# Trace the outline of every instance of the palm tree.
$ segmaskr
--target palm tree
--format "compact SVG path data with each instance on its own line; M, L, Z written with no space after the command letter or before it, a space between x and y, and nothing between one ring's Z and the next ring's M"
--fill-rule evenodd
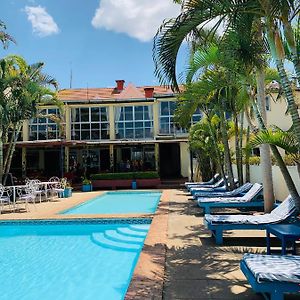
M1 175L9 171L12 158L15 149L15 145L24 120L28 120L37 114L37 105L41 102L53 102L55 99L55 91L50 90L47 86L53 85L56 89L57 85L55 80L49 76L42 73L43 63L39 63L32 65L28 65L24 59L19 56L8 56L0 61L0 65L4 67L1 70L2 77L1 79L2 87L0 97L0 107L6 108L5 121L0 128L0 131L3 136L3 125L8 128L12 128L12 132L5 159L3 165L3 148L0 146L0 152L2 156L0 154L0 163L2 171ZM3 142L1 138L1 143Z
M6 27L5 23L0 20L0 41L1 41L4 48L7 48L9 42L11 42L16 43L13 37L6 32Z

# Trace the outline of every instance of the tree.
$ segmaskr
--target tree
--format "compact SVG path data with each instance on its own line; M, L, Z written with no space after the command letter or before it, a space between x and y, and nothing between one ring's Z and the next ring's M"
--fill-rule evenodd
M24 120L27 120L37 115L37 110L38 104L43 102L52 103L55 101L55 91L49 89L47 86L52 86L57 87L57 82L51 77L42 73L43 63L28 65L24 59L19 56L8 56L0 61L0 78L0 109L4 112L1 116L0 136L2 136L1 143L3 143L3 132L5 132L9 127L12 131L4 162L3 159L3 146L0 144L0 176L9 171L13 153L15 149L15 145Z

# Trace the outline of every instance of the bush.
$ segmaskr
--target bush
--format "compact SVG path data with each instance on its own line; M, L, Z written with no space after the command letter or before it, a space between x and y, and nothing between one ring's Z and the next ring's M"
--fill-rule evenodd
M148 171L149 172L136 172L116 173L109 173L93 174L90 176L91 180L101 180L120 179L148 179L159 178L159 174L157 172L153 171L152 172Z

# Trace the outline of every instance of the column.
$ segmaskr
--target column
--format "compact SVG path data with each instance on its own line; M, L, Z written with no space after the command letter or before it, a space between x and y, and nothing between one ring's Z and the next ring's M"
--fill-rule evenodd
M109 120L109 132L110 140L114 140L115 138L115 125L114 110L114 106L110 105L108 108Z
M23 135L23 141L28 141L29 139L29 120L25 120L23 123L22 133Z
M158 135L159 133L159 102L157 101L156 100L153 104L153 129L154 137Z
M25 147L22 147L22 178L26 177L26 167L27 169L26 162L26 152L27 152Z
M67 146L65 146L64 157L64 173L69 172L69 147Z
M65 122L66 122L64 127L65 131L65 133L62 133L62 136L65 136L67 141L70 141L71 139L71 118L70 113L71 115L71 110L69 106L67 105L66 104L64 108L65 110Z
M110 163L110 169L112 173L114 170L114 147L111 143L109 146Z
M157 172L159 172L159 144L157 143L155 143L155 167Z

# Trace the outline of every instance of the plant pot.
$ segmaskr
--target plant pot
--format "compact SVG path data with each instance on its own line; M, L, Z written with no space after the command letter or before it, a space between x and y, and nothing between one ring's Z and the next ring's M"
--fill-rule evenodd
M65 188L63 193L63 197L66 198L73 196L72 195L72 189L70 186L69 188Z
M137 189L137 184L136 180L133 180L131 184L132 189Z
M88 192L92 191L92 185L90 184L83 184L82 187L82 191L84 192Z

